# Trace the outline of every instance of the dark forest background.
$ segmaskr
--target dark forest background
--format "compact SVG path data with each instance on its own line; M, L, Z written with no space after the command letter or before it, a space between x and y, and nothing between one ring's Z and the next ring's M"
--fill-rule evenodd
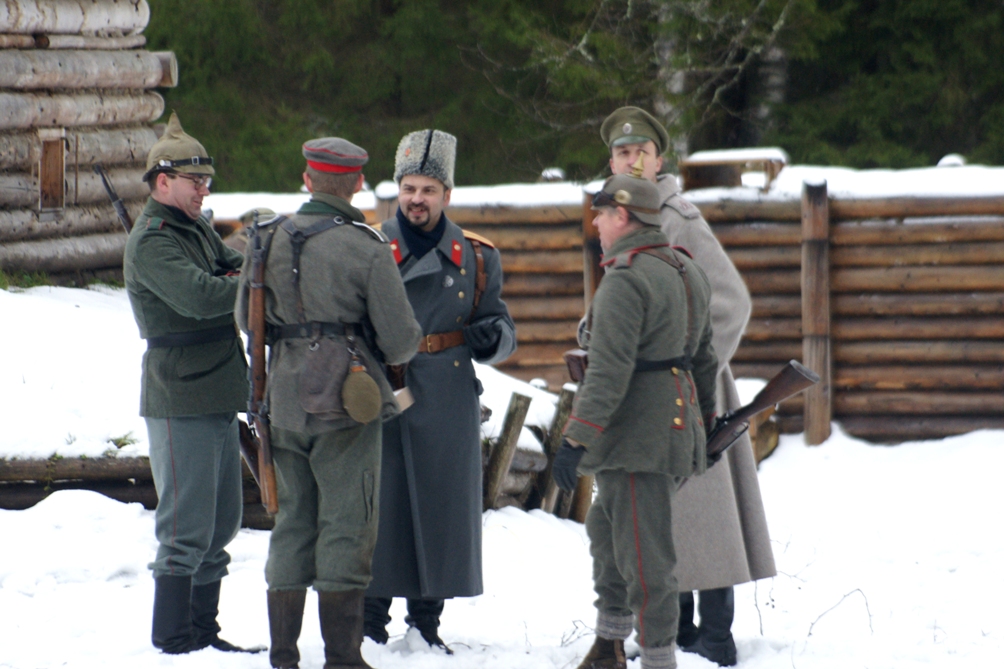
M663 118L676 139L676 152L760 145L781 145L795 162L860 167L932 166L945 153L962 153L970 163L1004 164L1004 4L999 0L528 0L149 0L153 17L146 32L149 49L175 51L180 65L180 86L164 91L168 110L177 110L186 129L201 140L219 163L215 190L296 190L301 182L303 140L337 134L366 147L372 158L365 172L371 185L392 176L394 149L405 132L434 126L459 136L457 183L463 185L536 180L543 167L560 166L572 180L602 176L608 157L597 130L604 116L622 103L643 106Z

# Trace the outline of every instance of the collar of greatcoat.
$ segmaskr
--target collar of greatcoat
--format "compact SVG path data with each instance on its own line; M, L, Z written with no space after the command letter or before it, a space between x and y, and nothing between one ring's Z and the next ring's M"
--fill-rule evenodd
M660 197L660 201L663 205L671 198L681 192L680 186L676 176L671 174L664 174L657 177L656 185L658 189Z
M446 225L441 239L434 248L434 252L427 253L408 268L402 275L402 279L405 283L420 277L441 272L443 265L441 257L458 267L463 267L464 254L468 252L462 229L447 218L443 212ZM398 266L404 266L411 256L406 244L395 238L392 243L397 243L397 247L402 256Z

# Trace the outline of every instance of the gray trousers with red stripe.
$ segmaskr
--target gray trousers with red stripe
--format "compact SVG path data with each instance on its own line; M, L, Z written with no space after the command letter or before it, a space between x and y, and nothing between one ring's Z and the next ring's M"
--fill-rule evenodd
M238 426L236 412L223 413L165 418L146 418L150 444L150 463L158 498L155 531L159 545L155 561L148 565L155 577L166 575L192 576L195 586L219 581L227 572L230 557L225 548L239 532L243 508Z
M596 632L598 636L609 639L626 639L635 628L640 646L644 649L668 648L673 645L677 634L679 614L678 586L673 571L676 562L671 523L671 503L680 479L663 474L626 472L618 470L602 470L595 475L598 493L587 516L586 525L593 562L594 587L598 597L595 603L598 613Z

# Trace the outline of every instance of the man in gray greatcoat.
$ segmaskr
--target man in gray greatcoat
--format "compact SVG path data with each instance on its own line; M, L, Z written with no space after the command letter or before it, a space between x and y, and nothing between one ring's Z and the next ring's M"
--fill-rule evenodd
M733 585L774 576L776 572L750 438L746 434L728 450L722 461L689 482L674 501L673 531L677 555L676 575L681 593L680 647L727 666L736 664L736 650L731 631L734 609ZM641 157L644 163L644 176L659 188L661 227L671 244L685 247L708 276L712 287L711 310L714 348L718 357L717 410L719 415L741 406L729 362L738 346L752 309L750 297L744 282L697 208L682 197L675 175L660 175L663 154L669 145L669 135L655 117L636 107L624 107L613 112L601 125L601 137L611 150L610 167L614 174L626 174ZM694 590L699 591L700 628L694 626Z
M149 432L151 470L158 495L155 531L159 544L155 561L150 565L155 579L152 643L167 654L180 654L211 646L224 651L243 650L218 637L217 615L222 580L230 560L226 547L239 531L243 507L237 412L244 409L247 397L246 364L233 318L242 255L226 246L201 213L202 199L208 194L214 167L203 145L183 131L177 115L172 113L163 137L151 148L144 177L152 193L129 235L124 256L124 278L133 313L148 349L143 357L140 408Z
M265 260L265 316L271 348L267 394L279 507L270 541L266 570L268 614L271 637L271 666L286 669L298 666L298 648L306 591L311 585L318 593L320 626L325 648L325 668L369 667L360 654L363 626L363 597L371 576L371 560L377 536L381 451L381 422L398 413L397 403L375 356L363 340L362 323L372 327L372 340L388 363L405 363L414 355L421 333L411 309L386 238L365 223L363 214L348 202L363 184L362 167L369 158L365 150L339 137L310 140L302 146L307 165L303 178L313 197L292 217L274 219L261 229ZM247 332L250 259L243 269L237 308L238 323Z
M674 669L679 597L674 576L674 497L681 478L705 471L705 431L714 416L717 362L713 348L709 310L710 286L707 277L688 255L672 248L659 227L659 193L655 185L637 175L613 175L593 201L606 272L586 317L588 337L579 342L589 351L589 364L564 432L565 438L553 462L555 483L569 492L576 486L576 470L595 475L597 493L586 519L597 599L596 640L578 669L627 669L623 643L634 627L641 650L641 669Z
M439 130L422 130L405 135L397 150L394 176L399 185L399 206L395 218L383 222L382 229L390 241L409 299L425 336L403 377L414 398L414 406L384 426L379 535L373 562L373 579L366 597L366 634L379 643L386 643L391 598L407 597L409 626L415 627L429 644L447 649L437 630L446 598L475 596L482 593L482 467L479 395L483 392L471 362L494 363L506 359L516 348L515 327L501 296L502 272L499 254L488 240L460 229L444 213L453 188L456 138Z

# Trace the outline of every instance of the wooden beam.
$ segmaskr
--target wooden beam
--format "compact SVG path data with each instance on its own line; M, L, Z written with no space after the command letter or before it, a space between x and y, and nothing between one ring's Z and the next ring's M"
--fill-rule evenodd
M164 108L163 98L158 94L150 91L139 94L103 94L85 93L73 94L34 92L30 93L12 92L0 92L0 130L39 127L100 126L151 122L162 115Z
M802 318L756 318L749 320L743 336L746 341L774 341L782 339L802 340L803 336Z
M120 233L100 234L62 239L16 242L0 246L0 269L7 271L48 272L65 272L121 266L127 237L124 231Z
M769 295L792 294L797 295L801 293L801 271L797 269L782 269L780 270L749 270L742 273L742 277L752 295Z
M946 265L973 265L1004 264L1004 242L949 242L934 244L914 244L898 246L849 246L837 247L832 250L831 261L834 267L878 267L901 266Z
M998 341L948 340L936 340L908 341L899 340L885 341L835 342L833 348L834 358L837 363L850 365L912 363L951 363L958 364L981 363L1004 363L1004 349Z
M801 241L801 229L800 222L751 221L746 223L723 223L712 225L712 230L722 245L728 248L735 247L788 246L800 247Z
M537 481L538 489L541 493L541 509L548 513L554 513L559 490L552 476L553 460L562 442L562 434L568 419L571 414L575 391L563 387L559 395L554 416L548 432L545 447L547 458L547 467L538 477Z
M903 224L901 220L840 222L833 226L831 242L834 246L852 246L856 245L881 246L912 244L937 244L975 242L997 242L1004 241L1004 215L982 220L953 221L949 219L942 223Z
M802 260L800 247L795 246L763 246L759 247L739 248L728 249L728 255L739 271L765 269L771 270L779 268L800 268Z
M74 237L88 234L120 231L122 227L111 204L103 205L68 207L52 216L41 215L36 210L0 210L0 243L46 239L56 237ZM135 221L144 207L145 200L131 200L125 202L127 209Z
M1004 314L1004 292L989 292L987 293L971 293L893 294L856 294L836 295L833 299L834 314L840 316L973 316L980 315L987 316ZM754 313L756 313L756 303L754 299Z
M581 273L557 274L512 274L504 275L502 294L506 297L513 295L543 296L550 295L582 295L582 277Z
M487 225L465 224L464 229L484 236L491 240L496 247L502 251L536 251L547 250L581 251L583 243L581 226L577 222L570 224L538 225Z
M517 443L532 398L513 392L510 401L498 440L490 455L485 474L484 505L485 510L495 508L496 500L500 493L504 479L510 470Z
M803 364L820 376L820 381L805 391L805 441L809 446L823 443L830 435L833 406L831 391L832 367L830 337L830 316L829 213L826 182L819 185L804 183L801 203L802 219L801 283L802 305L801 332L803 340Z
M547 205L522 207L495 204L480 206L451 206L446 209L447 216L454 222L465 227L467 224L478 225L546 224L559 224L579 221L582 217L582 208L577 205Z
M916 416L886 415L884 416L846 416L838 421L846 432L855 437L875 442L896 443L909 440L928 439L936 439L983 429L1004 429L1004 416L987 416L971 417L949 416Z
M148 457L122 457L78 458L70 457L55 459L0 459L0 482L47 482L67 480L122 480L126 479L153 480Z
M834 413L837 417L882 414L913 415L973 415L1004 416L1004 393L932 391L928 392L912 391L848 391L837 394L834 403Z
M559 296L553 297L531 296L516 296L506 300L506 304L513 319L518 322L536 320L573 319L579 319L585 312L582 296Z
M521 343L558 342L566 343L575 341L579 318L560 321L534 321L522 322L517 330L517 341Z
M948 292L995 291L1004 285L1004 266L939 266L868 268L846 268L834 270L832 277L832 291L841 293L906 292Z
M34 37L34 47L41 49L71 49L104 50L137 49L146 45L146 38L143 34L130 35L119 37L109 37L86 35L59 35L55 34L47 35L39 34Z
M870 318L841 318L834 321L832 329L834 337L842 342L861 340L881 340L980 339L991 339L1004 340L1004 319L997 315L991 316L929 318L902 317Z
M987 197L897 197L852 199L848 198L834 199L831 204L832 218L839 220L898 217L971 216L1004 214L1004 197L997 196Z
M583 268L583 258L581 250L550 250L518 251L512 250L501 253L501 260L504 274L513 273L533 274L562 273L581 273Z
M142 32L150 20L150 9L146 0L136 0L128 2L82 2L78 0L48 0L42 1L17 1L14 6L0 13L0 32L24 34L133 34Z
M178 68L175 56L170 52L153 53L141 50L99 51L79 50L9 50L0 50L0 88L24 90L59 89L142 89L176 85Z
M602 249L599 238L599 232L597 227L593 225L596 213L592 210L593 194L584 192L582 220L583 257L583 288L584 300L587 310L603 277L604 271L600 264L602 257Z
M969 366L947 365L889 365L881 366L839 367L835 370L833 383L835 388L842 390L984 390L1004 392L1004 364Z

